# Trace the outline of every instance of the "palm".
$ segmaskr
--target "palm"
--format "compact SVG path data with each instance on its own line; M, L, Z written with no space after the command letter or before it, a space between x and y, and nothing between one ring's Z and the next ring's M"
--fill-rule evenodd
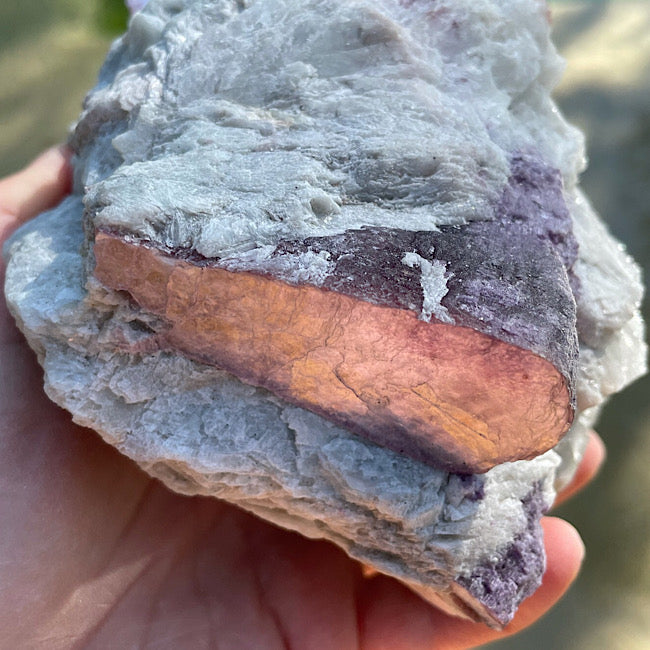
M435 610L395 581L382 576L364 577L361 566L328 543L312 541L273 526L215 499L179 496L166 489L89 431L73 425L68 415L53 405L42 392L42 374L1 300L0 309L0 373L2 377L0 455L0 517L4 524L0 544L0 636L2 647L193 648L313 648L317 650L357 648L462 648L485 642L497 634L484 627L452 619ZM522 608L510 631L523 627L543 613L564 591L576 572L581 550L570 527L557 519L547 521L547 547L552 561L543 586ZM59 198L64 189L61 158L55 182L35 200L34 179L22 173L23 193L16 193L16 178L0 183L0 206L4 206L2 230L9 231L13 215L23 218Z

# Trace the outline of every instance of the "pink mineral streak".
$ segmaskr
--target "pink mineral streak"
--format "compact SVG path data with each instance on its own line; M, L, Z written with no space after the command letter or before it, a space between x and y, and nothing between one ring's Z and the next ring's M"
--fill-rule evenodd
M567 382L553 364L534 353L468 328L435 321L423 322L411 310L386 307L310 285L293 285L259 273L227 271L214 265L196 264L147 245L135 243L113 234L98 231L95 242L96 276L108 288L127 291L144 310L161 317L167 325L157 333L159 347L177 350L194 359L221 367L245 382L268 389L286 401L308 409L375 442L428 463L458 472L479 473L503 462L535 457L554 446L570 426L573 414Z

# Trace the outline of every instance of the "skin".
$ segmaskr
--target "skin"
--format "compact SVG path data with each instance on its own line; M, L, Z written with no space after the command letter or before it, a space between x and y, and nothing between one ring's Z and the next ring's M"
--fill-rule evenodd
M499 632L442 614L393 579L368 571L329 543L311 540L275 527L216 499L180 496L169 491L89 430L73 425L68 414L51 403L42 391L42 372L1 300L0 304L0 522L0 646L19 648L214 648L414 650L468 648L512 634L536 621L561 597L576 576L585 551L578 534L567 522L549 516L543 520L549 565L541 588L521 606L518 614L505 631ZM65 149L48 151L24 170L0 182L0 235L3 240L21 223L60 200L70 189L70 172ZM603 445L594 433L577 477L562 496L574 493L594 476L605 455Z

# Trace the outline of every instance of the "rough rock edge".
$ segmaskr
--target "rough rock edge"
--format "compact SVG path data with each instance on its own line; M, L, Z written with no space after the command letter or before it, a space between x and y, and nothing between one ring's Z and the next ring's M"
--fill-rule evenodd
M491 558L508 555L511 541L530 527L524 503L533 483L542 484L545 508L552 504L556 471L571 474L575 454L557 471L560 459L553 451L535 460L505 464L470 480L434 471L342 431L311 413L285 406L266 392L248 387L213 368L204 367L177 356L160 353L143 357L115 353L127 335L135 337L127 346L146 341L146 326L131 327L144 316L118 296L107 292L101 302L87 296L83 289L79 198L71 197L56 210L25 226L8 245L7 295L12 312L45 366L47 394L73 413L77 422L95 428L110 442L176 491L189 494L209 494L227 499L275 523L313 537L323 537L341 546L352 556L400 579L433 603L457 615L475 617L494 626L505 624L470 592L467 580ZM542 574L524 575L510 611L514 611L521 598L537 586ZM229 432L222 422L244 420L256 411L258 419L242 432ZM568 438L580 447L587 422L582 415ZM267 432L267 450L259 422L277 429ZM209 448L191 442L198 430ZM490 539L488 531L497 528L499 537Z

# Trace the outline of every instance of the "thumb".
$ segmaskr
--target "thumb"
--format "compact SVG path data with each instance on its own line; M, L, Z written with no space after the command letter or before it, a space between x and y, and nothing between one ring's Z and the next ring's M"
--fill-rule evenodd
M40 212L56 205L71 190L72 173L69 161L71 154L65 145L49 149L44 152L22 170L0 180L0 217L5 227L13 220L14 227L35 216Z

